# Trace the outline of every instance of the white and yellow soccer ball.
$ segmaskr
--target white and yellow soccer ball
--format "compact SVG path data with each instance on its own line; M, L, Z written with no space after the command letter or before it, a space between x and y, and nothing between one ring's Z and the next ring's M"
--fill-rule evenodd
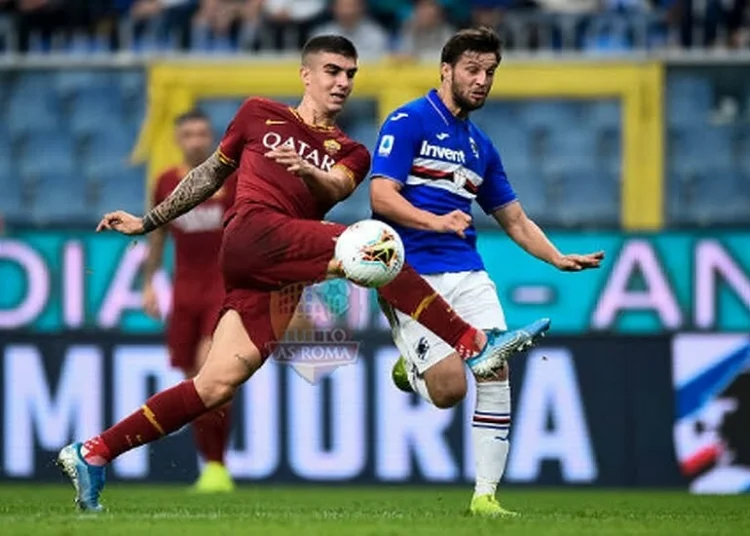
M357 222L349 226L337 239L335 250L335 258L341 262L342 268L347 278L357 284L365 287L378 288L392 281L400 272L404 264L405 254L403 243L399 235L393 228L381 221L370 219Z

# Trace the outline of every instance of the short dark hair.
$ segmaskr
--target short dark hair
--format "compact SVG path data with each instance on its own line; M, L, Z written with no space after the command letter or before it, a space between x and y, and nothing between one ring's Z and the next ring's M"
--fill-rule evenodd
M501 59L502 40L492 28L483 25L482 27L463 29L454 34L446 43L442 49L441 54L441 63L446 63L454 66L465 52L494 53L499 63Z
M320 35L309 39L303 47L301 56L303 60L309 55L322 52L336 54L356 60L358 55L355 45L346 37L339 35Z
M194 108L180 115L175 119L174 124L177 127L181 126L187 122L192 121L204 121L210 123L210 119L208 115L199 108Z

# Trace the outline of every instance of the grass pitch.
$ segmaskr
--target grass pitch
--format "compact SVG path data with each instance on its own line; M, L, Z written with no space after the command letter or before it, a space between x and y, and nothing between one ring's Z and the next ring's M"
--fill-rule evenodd
M682 492L645 492L560 490L506 491L501 496L503 505L524 515L516 519L475 519L466 514L470 490L454 488L271 487L246 485L232 495L194 496L181 487L151 487L114 485L106 489L102 499L108 513L96 515L76 513L72 504L73 490L67 486L32 486L7 484L0 486L0 535L98 535L169 534L201 536L251 534L274 535L405 535L412 536L442 534L457 535L619 535L731 535L750 534L750 496L692 496Z

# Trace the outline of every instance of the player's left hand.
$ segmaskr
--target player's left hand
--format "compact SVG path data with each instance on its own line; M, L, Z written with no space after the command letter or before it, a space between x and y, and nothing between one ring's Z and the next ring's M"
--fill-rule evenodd
M311 173L313 169L312 164L301 157L294 148L287 146L279 146L264 154L266 157L274 160L278 163L286 167L287 171L296 175L301 176L307 175Z
M142 219L123 211L117 211L105 214L95 230L98 232L105 230L113 230L126 235L137 235L144 234L143 224Z
M560 271L580 271L593 268L599 268L605 256L603 251L598 252L581 255L582 254L574 254L564 255L557 259L554 264Z

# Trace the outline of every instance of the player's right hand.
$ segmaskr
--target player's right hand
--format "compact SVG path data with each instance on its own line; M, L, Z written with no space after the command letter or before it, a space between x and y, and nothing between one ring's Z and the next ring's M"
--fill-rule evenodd
M148 316L156 319L160 319L160 313L158 299L157 295L154 289L153 285L149 284L144 287L143 294L143 307L145 312Z
M458 209L447 214L436 217L434 224L434 230L438 232L447 233L457 233L461 238L465 238L465 231L471 224L472 219L471 216Z
M105 214L95 230L98 232L105 230L113 230L126 235L139 235L145 232L143 225L142 219L123 211L117 211Z

